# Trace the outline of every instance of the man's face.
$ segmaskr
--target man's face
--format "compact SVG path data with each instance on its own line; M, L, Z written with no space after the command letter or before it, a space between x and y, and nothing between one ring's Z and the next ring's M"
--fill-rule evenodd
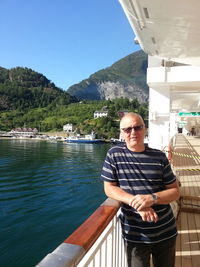
M121 124L121 133L126 143L128 148L135 151L143 149L144 145L145 127L143 122L140 117L136 116L131 116L133 117L128 117L124 118Z

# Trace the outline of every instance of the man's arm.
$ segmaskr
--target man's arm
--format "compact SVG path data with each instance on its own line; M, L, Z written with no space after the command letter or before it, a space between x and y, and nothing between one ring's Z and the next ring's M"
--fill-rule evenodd
M133 200L133 195L126 192L117 185L117 183L112 182L104 182L104 188L105 194L109 197L124 203L130 205L132 200ZM156 222L158 219L158 217L156 213L152 208L148 207L142 210L138 211L138 212L144 221L152 221Z
M124 203L129 205L130 204L132 199L133 199L133 195L126 192L117 185L117 183L113 182L104 182L104 188L105 194L109 197Z
M157 199L155 202L151 194L141 195L136 195L132 197L131 206L135 208L135 209L139 211L144 209L145 208L150 207L154 204L168 204L180 198L180 191L179 186L177 182L174 182L173 184L167 185L165 190L156 193L153 195L156 195Z

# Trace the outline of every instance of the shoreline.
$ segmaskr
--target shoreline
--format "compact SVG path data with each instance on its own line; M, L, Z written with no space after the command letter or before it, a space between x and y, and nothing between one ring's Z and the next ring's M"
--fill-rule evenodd
M67 137L70 137L66 134L67 133L62 131L60 132L41 132L34 136L28 137L30 136L21 136L11 135L9 136L5 134L5 137L2 133L2 135L0 135L0 140L4 139L11 140L37 140L55 142L62 142L66 141ZM117 141L110 139L101 139L104 140L104 143L118 143ZM69 141L68 143L70 143Z

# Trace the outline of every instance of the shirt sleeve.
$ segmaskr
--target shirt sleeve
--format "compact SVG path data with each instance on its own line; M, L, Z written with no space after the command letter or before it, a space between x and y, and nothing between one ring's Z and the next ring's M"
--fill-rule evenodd
M176 177L173 172L170 164L169 161L165 155L164 159L164 163L163 161L164 166L163 171L163 177L164 177L163 181L165 185L168 185L174 183L176 181Z
M112 153L109 151L108 151L104 162L101 174L101 180L109 182L117 182L116 167L113 157Z

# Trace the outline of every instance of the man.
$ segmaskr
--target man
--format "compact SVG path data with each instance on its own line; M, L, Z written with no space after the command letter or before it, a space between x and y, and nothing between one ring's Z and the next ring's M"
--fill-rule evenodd
M108 152L103 166L101 178L104 180L104 189L107 196L122 202L121 211L121 216L122 234L124 239L127 256L128 267L150 267L150 256L152 256L154 267L173 267L175 263L175 245L177 233L175 219L169 203L178 199L180 194L178 185L169 163L164 153L159 150L153 149L144 145L145 127L144 122L140 115L133 113L128 113L120 120L120 129L126 144L112 147Z

